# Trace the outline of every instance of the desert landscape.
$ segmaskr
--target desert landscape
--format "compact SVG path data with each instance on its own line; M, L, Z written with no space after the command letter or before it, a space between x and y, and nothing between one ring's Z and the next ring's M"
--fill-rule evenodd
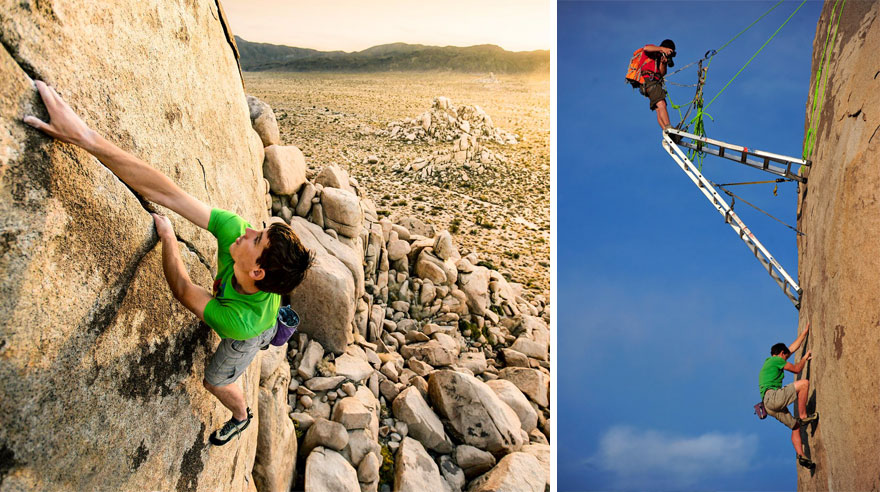
M380 217L412 216L453 233L463 252L475 251L493 268L525 287L524 295L531 300L540 295L546 303L550 298L550 75L466 74L436 72L346 73L291 73L243 72L246 92L270 104L277 118L283 145L294 145L303 150L311 178L326 165L336 164L349 172L373 199ZM458 150L452 131L434 138L424 134L408 141L406 135L419 127L421 115L431 111L436 98L447 98L449 107L461 114L464 107L477 106L487 114L498 133L514 135L516 143L499 143L502 139L480 139L482 162L452 160L444 165L426 165Z

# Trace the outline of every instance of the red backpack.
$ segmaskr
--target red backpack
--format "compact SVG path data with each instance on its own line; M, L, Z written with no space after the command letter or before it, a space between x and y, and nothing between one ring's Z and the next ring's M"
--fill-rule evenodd
M641 48L634 52L627 71L626 78L626 82L636 88L645 83L646 79L656 78L657 67L656 66L656 60L648 56L648 54Z

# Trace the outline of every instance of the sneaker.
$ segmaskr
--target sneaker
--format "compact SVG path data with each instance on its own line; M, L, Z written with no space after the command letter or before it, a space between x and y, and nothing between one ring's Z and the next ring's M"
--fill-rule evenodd
M797 421L800 426L803 426L818 419L819 417L818 413L814 413L802 419L800 418L799 417Z
M225 444L234 437L243 431L249 424L253 416L249 407L247 410L247 418L242 421L238 421L233 417L220 429L211 434L209 439L212 444L220 446Z
M798 464L806 468L810 468L811 469L815 467L815 463L813 462L808 458L804 456L800 455L799 454L797 458L798 460Z

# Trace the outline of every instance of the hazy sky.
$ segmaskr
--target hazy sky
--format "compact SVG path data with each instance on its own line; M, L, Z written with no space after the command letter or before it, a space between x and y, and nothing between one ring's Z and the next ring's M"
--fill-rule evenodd
M482 44L494 44L511 51L524 51L550 48L552 35L551 2L544 0L482 0L475 2L463 0L428 1L380 0L375 1L341 0L324 2L279 0L223 0L222 5L235 34L249 41L261 42L322 50L358 51L377 45L398 42L414 44L468 46Z

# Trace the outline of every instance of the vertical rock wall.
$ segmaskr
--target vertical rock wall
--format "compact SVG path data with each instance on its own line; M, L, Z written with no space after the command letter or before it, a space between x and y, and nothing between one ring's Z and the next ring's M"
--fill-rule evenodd
M812 381L808 411L819 410L820 422L806 430L806 442L817 467L812 471L798 467L798 490L880 490L880 308L880 156L880 21L880 2L846 1L827 1L822 9L813 46L812 83L809 94L805 127L809 127L817 85L824 107L813 116L815 139L811 168L808 172L808 184L800 189L798 226L806 235L798 240L800 277L805 292L800 324L813 323L805 349L813 350L813 358L803 376ZM827 42L824 90L822 95L822 80L816 80ZM832 14L835 4L841 15Z
M0 0L0 203L0 490L246 490L256 449L256 423L236 443L211 448L206 437L230 416L201 386L206 358L219 339L171 297L162 273L160 252L150 216L134 194L99 162L80 149L54 141L20 123L25 113L47 117L30 79L39 78L52 85L93 128L165 173L190 193L212 205L233 210L255 224L267 218L262 175L262 144L252 129L235 55L216 1L123 0L112 2ZM216 244L210 234L171 214L188 271L198 284L209 287L215 266ZM259 359L241 380L249 402L257 402Z

